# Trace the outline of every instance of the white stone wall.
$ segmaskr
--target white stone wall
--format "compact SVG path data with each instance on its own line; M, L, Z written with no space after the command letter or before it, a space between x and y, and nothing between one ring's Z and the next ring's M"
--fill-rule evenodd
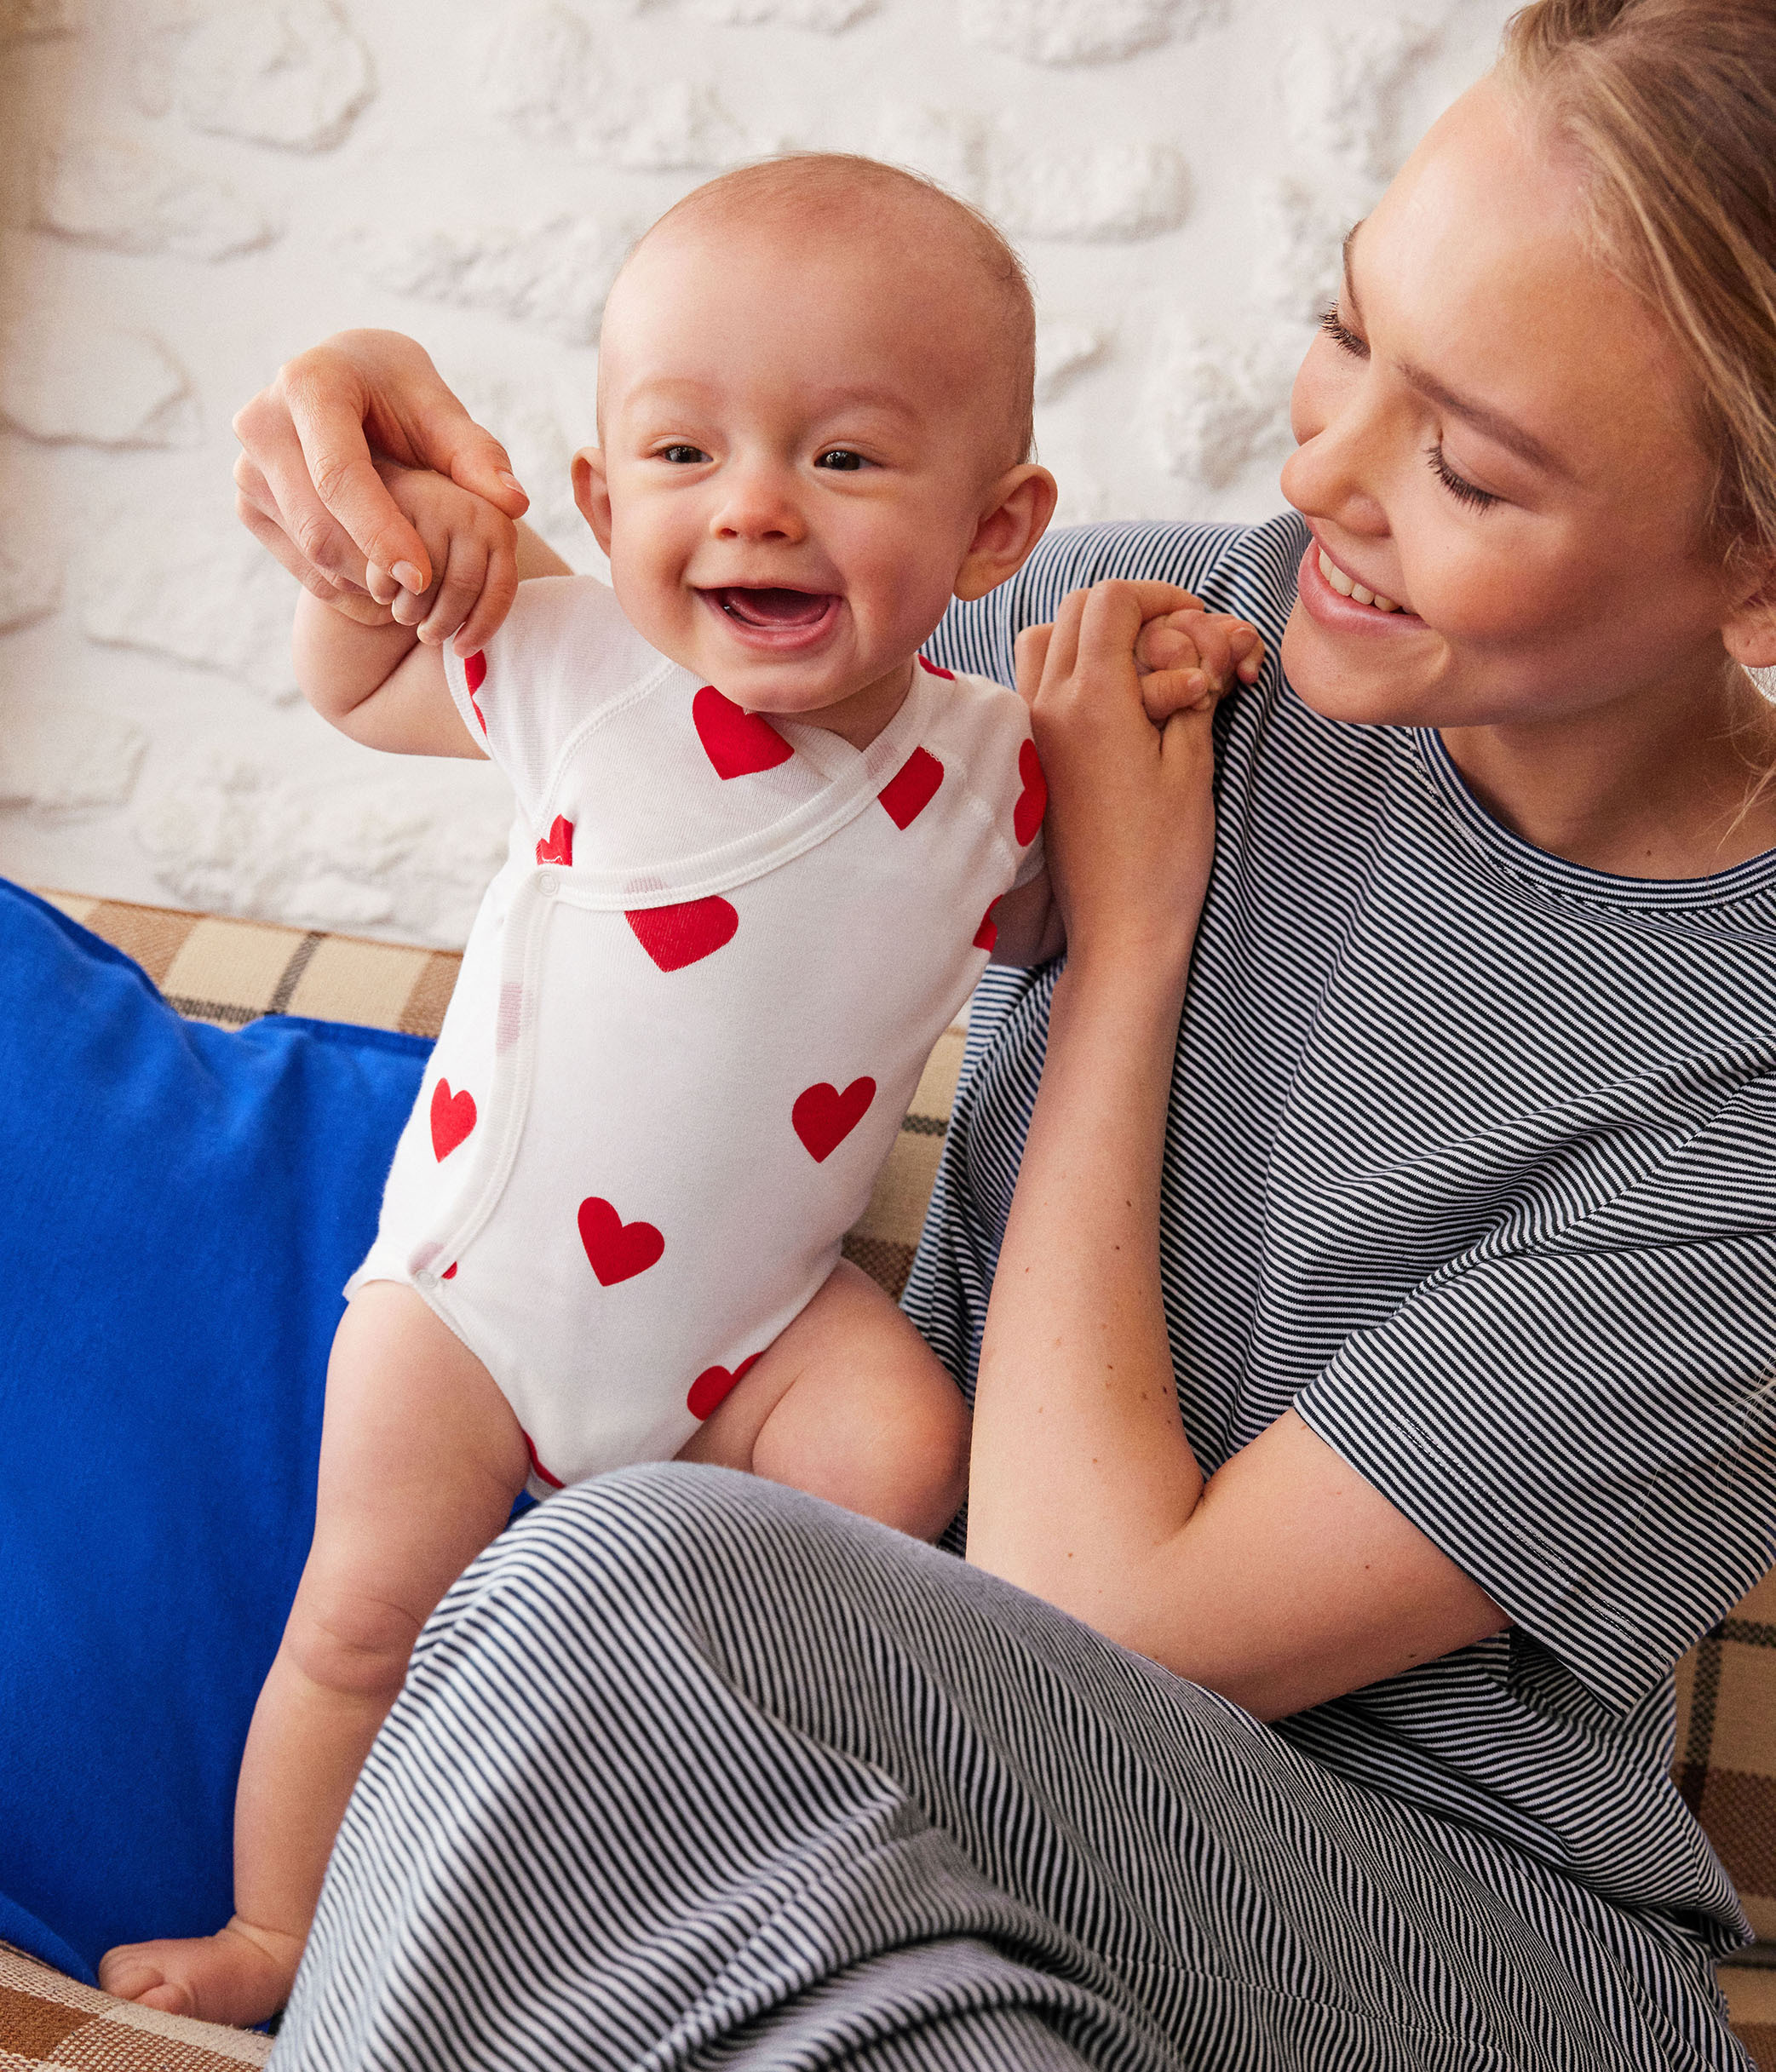
M542 530L578 566L598 565L568 496L567 456L589 436L601 300L629 239L675 197L727 163L784 146L859 147L920 167L988 207L1020 242L1041 295L1040 453L1063 481L1062 517L1260 516L1275 508L1288 381L1335 273L1337 243L1428 118L1487 63L1509 0L0 0L0 872L33 882L446 944L459 943L503 842L504 786L485 767L383 759L334 736L295 697L286 657L292 586L233 524L230 414L296 348L347 324L409 329L513 450Z

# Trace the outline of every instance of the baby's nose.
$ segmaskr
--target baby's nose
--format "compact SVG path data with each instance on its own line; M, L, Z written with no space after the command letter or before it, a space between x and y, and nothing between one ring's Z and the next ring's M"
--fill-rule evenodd
M713 529L717 537L732 539L797 541L805 537L807 527L797 502L787 485L756 472L731 480L715 513Z

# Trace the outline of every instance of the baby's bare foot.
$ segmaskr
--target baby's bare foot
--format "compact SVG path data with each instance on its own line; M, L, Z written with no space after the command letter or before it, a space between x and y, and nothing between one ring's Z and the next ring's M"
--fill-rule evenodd
M214 1936L185 1939L164 1939L115 1947L102 1957L98 1972L101 1989L115 1996L169 2012L237 2026L250 2026L269 2018L287 2000L302 1947L302 1940L236 1920Z

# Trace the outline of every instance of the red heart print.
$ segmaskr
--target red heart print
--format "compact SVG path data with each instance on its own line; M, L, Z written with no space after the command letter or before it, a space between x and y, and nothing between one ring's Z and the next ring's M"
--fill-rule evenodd
M842 1091L829 1082L820 1082L802 1091L792 1106L791 1125L815 1162L824 1162L862 1119L876 1095L877 1083L871 1076L861 1076Z
M464 676L472 709L485 736L486 732L486 722L475 696L486 676L486 662L484 651L477 651L463 660Z
M530 1435L521 1431L532 1466L537 1478L555 1489L560 1489L565 1486L561 1480L542 1464Z
M625 1224L612 1204L601 1197L588 1197L578 1205L578 1221L579 1235L589 1264L601 1284L608 1288L647 1271L659 1260L665 1248L662 1232L645 1220Z
M559 814L554 821L548 835L537 843L536 859L539 864L557 864L565 866L572 866L574 824Z
M708 758L722 780L766 771L790 759L794 750L762 715L745 711L710 685L698 691L693 703L693 722Z
M1028 847L1043 823L1048 799L1046 780L1034 742L1026 739L1020 747L1018 768L1024 789L1014 809L1014 831L1019 845Z
M468 1137L476 1125L477 1110L473 1096L465 1089L451 1094L447 1080L440 1078L435 1084L428 1116L435 1159L440 1162Z
M694 901L626 911L625 919L644 950L662 972L670 973L681 969L714 954L733 938L739 927L739 914L732 904L718 896Z
M944 778L944 765L922 747L916 747L911 756L878 795L879 801L897 827L904 831L935 795Z
M917 657L921 667L931 675L950 681L955 681L955 673L934 663L922 655Z
M985 911L979 928L973 939L973 947L987 951L990 955L996 948L998 931L993 915L999 901L996 898Z
M761 1356L756 1353L744 1359L731 1371L719 1365L711 1366L698 1375L692 1384L687 1398L687 1409L699 1420L705 1420L730 1392Z
M454 1262L451 1266L445 1270L440 1277L441 1280L449 1280L456 1277L457 1270L457 1265Z

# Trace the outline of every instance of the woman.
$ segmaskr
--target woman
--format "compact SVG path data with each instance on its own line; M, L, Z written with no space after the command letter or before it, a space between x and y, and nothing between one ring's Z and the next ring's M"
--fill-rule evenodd
M1671 1664L1776 1553L1776 720L1739 666L1776 665L1776 23L1763 0L1542 0L1514 25L1504 66L1440 121L1348 248L1347 286L1298 378L1287 518L1256 529L1116 528L1056 537L1008 589L953 616L945 658L1003 675L1015 634L1050 776L1068 960L987 988L907 1306L976 1400L968 1566L767 1484L682 1466L629 1472L558 1496L474 1567L435 1616L342 1834L278 2057L293 2065L1720 2067L1739 2065L1710 1965L1746 1932L1728 1883L1668 1782ZM248 518L306 577L393 593L321 509L308 471L379 568L416 558L351 451L358 429L501 496L502 460L409 349L359 336L304 358L241 419ZM1130 651L1175 583L1281 636L1285 671L1217 716L1212 860L1201 721L1146 720Z

